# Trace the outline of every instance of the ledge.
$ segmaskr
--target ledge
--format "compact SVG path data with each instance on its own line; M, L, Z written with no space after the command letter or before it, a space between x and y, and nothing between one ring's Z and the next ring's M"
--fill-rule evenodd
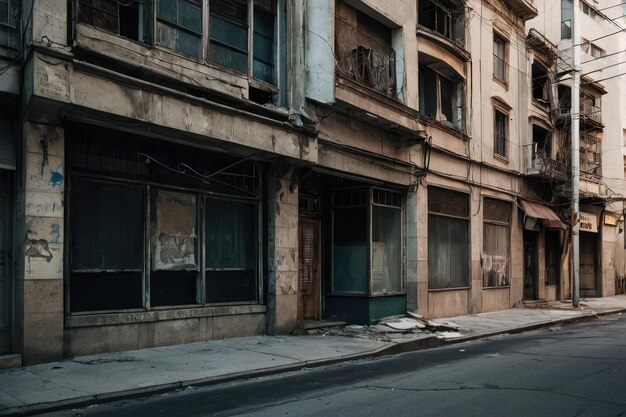
M70 316L65 318L65 328L72 328L121 325L128 324L175 320L180 320L207 317L213 317L237 315L252 314L265 314L267 309L265 305L251 304L250 305L222 306L187 308L167 310L158 310L135 312L131 312Z

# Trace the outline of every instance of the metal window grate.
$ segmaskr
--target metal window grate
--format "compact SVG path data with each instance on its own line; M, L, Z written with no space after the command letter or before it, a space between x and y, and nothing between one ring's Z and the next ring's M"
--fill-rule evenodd
M340 192L335 192L333 195L333 207L348 207L363 206L368 204L367 196L368 195L367 190L363 189L364 190L352 190Z
M400 192L385 190L374 188L373 191L372 202L377 205L393 207L402 208L402 196Z
M428 206L429 212L458 217L469 217L469 196L465 193L434 187L428 187Z
M503 201L490 198L485 198L483 202L484 206L483 211L483 217L485 221L492 221L500 223L504 223L509 224L511 219L511 203Z

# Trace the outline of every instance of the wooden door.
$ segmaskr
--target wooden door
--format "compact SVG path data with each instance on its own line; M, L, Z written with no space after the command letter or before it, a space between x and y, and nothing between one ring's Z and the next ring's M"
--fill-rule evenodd
M320 299L321 295L320 278L320 221L316 219L310 219L300 218L298 231L299 237L298 302L299 318L305 320L319 320L321 317Z
M592 233L580 232L580 257L579 261L580 293L581 297L592 297L597 296L596 274L597 234Z

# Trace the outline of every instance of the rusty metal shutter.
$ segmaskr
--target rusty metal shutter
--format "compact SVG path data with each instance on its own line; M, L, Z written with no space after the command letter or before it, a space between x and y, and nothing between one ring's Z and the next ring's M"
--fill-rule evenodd
M16 137L12 113L0 115L0 169L5 169L16 170Z

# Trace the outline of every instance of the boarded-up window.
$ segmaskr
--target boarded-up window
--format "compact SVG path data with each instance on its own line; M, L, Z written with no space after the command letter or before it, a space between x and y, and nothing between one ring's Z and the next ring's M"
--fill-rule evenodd
M198 0L157 0L157 14L156 41L158 44L177 51L188 56L199 58L201 57L202 31L202 2Z
M142 286L144 224L144 191L141 187L76 179L72 184L70 195L72 206L70 213L70 246L71 272L70 287L72 311L87 311L132 308L141 308L143 301Z
M428 280L430 289L438 289L464 287L469 287L469 270L470 256L469 245L470 241L469 226L469 198L467 194L435 187L428 187L428 205L429 209L428 226Z
M504 201L488 198L483 199L483 216L484 224L482 260L483 286L488 287L493 287L506 286L510 285L510 226L512 207L510 203Z
M151 227L150 234L151 264L150 287L151 302L152 306L194 304L198 301L197 280L198 274L197 243L198 239L197 230L197 218L196 195L160 190L153 190L151 194Z
M257 265L257 205L253 202L222 200L207 197L206 202L205 232L206 262L206 298L207 302L253 301L257 299L256 277Z

